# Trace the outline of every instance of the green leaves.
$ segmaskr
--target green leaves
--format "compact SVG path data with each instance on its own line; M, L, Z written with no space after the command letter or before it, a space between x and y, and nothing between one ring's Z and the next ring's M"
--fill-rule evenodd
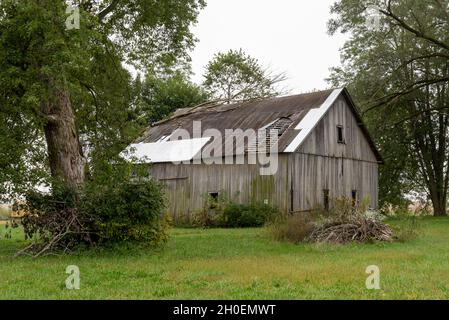
M207 65L204 83L205 87L215 99L229 102L234 101L241 101L264 97L274 96L280 94L282 90L277 85L286 79L285 74L275 74L261 66L257 59L253 58L245 53L241 50L237 51L231 50L226 53L220 53L216 54L212 61Z
M435 204L440 203L439 207L444 207L447 197L449 178L448 158L449 154L449 111L448 107L449 73L448 65L449 59L447 30L449 26L449 1L418 0L390 1L370 1L340 0L333 6L332 11L337 17L330 22L329 33L342 32L350 32L351 36L342 50L343 68L334 68L330 80L333 85L349 85L351 93L363 111L364 118L379 145L386 164L380 167L380 197L383 202L404 203L404 197L412 190L429 196ZM381 27L377 30L370 30L362 16L368 6L373 4L377 6L381 15Z
M136 80L135 85L136 90L139 91L136 106L138 110L142 124L146 125L151 122L159 121L174 111L179 108L193 107L208 100L209 96L200 86L192 83L182 71L177 71L165 78L161 78L149 74L142 84L139 79Z
M187 58L187 50L192 49L195 41L190 31L191 25L196 22L198 12L206 5L204 0L187 0L183 1L171 0L158 1L154 0L127 0L117 1L111 0L109 1L100 1L100 6L103 10L109 5L113 5L113 9L102 20L106 32L114 35L114 43L117 49L124 53L127 62L141 68L151 68L163 64L173 64L181 58Z
M190 29L205 4L203 0L178 1L174 0L96 0L76 1L54 0L5 0L0 3L0 194L9 197L12 193L21 194L24 188L35 187L36 183L47 181L49 164L43 129L48 119L44 106L57 100L55 88L63 89L70 97L70 105L74 112L76 128L89 163L89 172L95 174L105 162L111 161L127 144L135 138L140 128L134 102L131 74L123 66L124 61L135 65L144 71L165 70L174 65L188 60L188 50L192 48L195 41ZM67 17L66 8L69 3L79 5L80 19L80 28L67 30L65 23ZM174 90L164 89L163 100L179 87L170 85ZM189 95L189 86L182 86L182 95ZM198 99L193 92L191 99L192 103ZM171 106L173 102L169 101L160 104Z

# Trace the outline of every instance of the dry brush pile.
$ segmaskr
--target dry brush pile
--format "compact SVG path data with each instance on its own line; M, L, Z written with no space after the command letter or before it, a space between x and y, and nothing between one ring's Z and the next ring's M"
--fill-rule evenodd
M333 205L331 211L318 211L307 214L298 214L283 219L268 227L271 237L277 240L286 241L297 243L303 242L344 244L352 242L366 243L380 241L390 242L394 240L394 234L393 230L390 226L383 222L379 215L375 214L367 214L367 201L354 205L352 199L343 198L333 199Z
M361 215L356 215L340 219L331 219L316 225L316 226L307 238L308 241L313 242L322 242L342 244L353 242L358 242L391 241L393 240L393 230L388 225L381 221Z
M360 242L365 243L379 241L393 241L393 230L386 224L382 220L377 214L367 214L369 200L365 199L355 205L352 199L344 198L337 198L332 201L333 205L327 217L314 224L313 230L306 239L311 242L322 242L342 244L353 242Z
M58 181L54 182L51 191L45 193L33 190L27 193L24 203L17 204L17 209L25 213L20 221L26 237L31 243L26 247L15 255L28 255L34 257L67 253L83 247L90 248L96 246L125 242L133 242L153 247L163 245L168 239L169 221L164 217L165 201L164 187L158 182L145 176L132 177L120 171L105 178L86 182L83 186L71 187Z

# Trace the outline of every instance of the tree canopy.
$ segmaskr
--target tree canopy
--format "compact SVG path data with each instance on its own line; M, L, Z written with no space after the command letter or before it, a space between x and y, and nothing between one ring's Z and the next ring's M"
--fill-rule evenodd
M351 36L342 50L343 67L334 68L330 80L335 85L347 85L361 108L364 116L377 141L386 161L385 165L381 167L381 198L387 201L397 202L411 191L424 192L432 202L436 216L446 214L447 198L449 179L449 88L448 57L449 39L447 34L449 19L449 2L445 0L358 1L352 0L340 0L333 6L332 11L337 17L329 22L329 33L342 32L349 32ZM378 23L375 27L367 23L367 8L377 7Z
M195 106L205 102L209 99L209 95L202 87L191 82L187 74L181 71L177 71L164 77L159 77L152 74L147 74L143 82L138 76L134 84L137 91L136 93L138 113L143 125L146 125L161 120L179 108L185 108Z
M203 83L205 87L215 99L227 102L248 100L258 98L274 96L283 93L282 89L278 85L287 78L284 73L276 74L263 67L258 60L248 55L240 49L239 51L231 50L225 53L217 53L214 57L207 65Z
M161 1L143 0L81 0L77 1L51 0L2 0L0 4L0 133L2 138L0 144L0 183L2 195L18 192L37 183L48 182L49 177L61 179L68 184L82 184L88 172L95 169L96 160L112 157L132 139L137 131L136 116L133 104L132 76L123 66L125 62L145 71L158 72L188 59L188 50L194 46L195 40L189 28L195 22L200 9L206 4L203 0L165 0ZM79 28L66 28L66 20L70 17L69 5L76 6L79 10L80 19Z

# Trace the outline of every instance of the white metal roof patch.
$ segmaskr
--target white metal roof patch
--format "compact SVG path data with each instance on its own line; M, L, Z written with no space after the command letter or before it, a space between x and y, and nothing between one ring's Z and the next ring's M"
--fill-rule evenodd
M122 155L129 160L136 160L142 163L152 163L175 162L191 161L195 155L199 153L203 147L207 144L211 137L202 137L204 138L185 139L183 140L167 141L151 143L139 143L130 145L126 150L126 154Z
M304 117L295 128L295 130L299 130L298 134L286 148L284 151L288 153L295 152L299 146L303 143L305 139L313 130L319 122L324 116L328 111L343 90L343 88L339 88L334 90L328 97L325 101L319 108L311 109Z

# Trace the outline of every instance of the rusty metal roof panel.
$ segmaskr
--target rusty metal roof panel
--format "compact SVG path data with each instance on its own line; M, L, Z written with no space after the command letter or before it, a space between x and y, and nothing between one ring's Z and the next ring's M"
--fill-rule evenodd
M145 130L141 137L134 143L155 143L159 141L165 141L169 138L177 140L181 138L175 135L180 131L176 129L185 129L190 137L181 137L183 139L200 138L208 128L220 133L222 138L219 142L212 138L209 143L204 146L203 153L212 157L217 156L212 152L220 149L220 143L223 156L238 155L243 150L248 151L248 146L241 146L237 147L233 141L234 137L226 137L225 131L240 129L244 131L248 129L260 130L280 119L290 119L291 123L278 138L278 152L294 152L301 143L312 130L340 94L348 96L347 89L331 89L328 90L284 97L261 99L235 104L204 104L196 107L177 110L171 117L154 124ZM366 129L362 129L380 162L382 160ZM193 125L196 121L200 122L201 127L198 133L194 134ZM356 110L352 107L353 111L358 119L360 118ZM229 150L230 142L233 147ZM353 103L350 99L350 107ZM244 143L249 143L246 139Z
M201 121L201 133L208 129L215 129L221 132L224 137L225 129L240 129L245 130L250 129L257 130L280 118L290 118L294 124L282 135L281 141L287 137L291 136L295 126L298 122L309 110L320 107L323 103L334 90L325 90L311 93L282 97L263 99L235 104L204 105L199 107L176 111L172 117L157 123L146 129L144 133L135 143L149 143L158 141L162 137L169 135L179 128L187 130L193 138L193 121ZM225 144L223 140L223 150ZM278 151L282 152L283 148Z

